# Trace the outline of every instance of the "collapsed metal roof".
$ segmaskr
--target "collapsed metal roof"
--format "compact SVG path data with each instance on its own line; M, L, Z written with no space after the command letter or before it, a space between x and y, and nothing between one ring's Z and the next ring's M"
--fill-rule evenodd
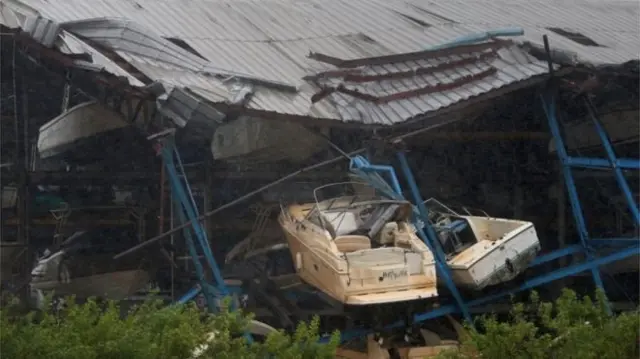
M634 1L572 1L470 0L460 1L358 0L245 1L239 0L103 0L97 1L75 0L9 0L0 5L2 24L22 28L44 44L69 52L88 52L94 55L92 64L129 79L133 86L147 85L143 81L160 83L165 89L164 103L175 103L168 111L176 119L197 112L203 119L209 116L220 119L214 104L239 104L258 113L281 114L380 125L393 125L546 73L546 65L528 54L519 44L526 43L541 47L542 35L548 34L552 47L570 52L577 61L598 64L615 64L637 59L640 47L637 35L640 12L640 5ZM374 58L415 53L469 34L484 32L506 26L520 26L525 30L523 35L490 51L462 51L381 63L370 62ZM331 71L344 70L344 62L361 60L358 66L350 66L361 76L318 76ZM106 48L113 56L103 56ZM325 61L329 57L343 62ZM320 91L332 92L318 97ZM129 64L139 73L133 74Z

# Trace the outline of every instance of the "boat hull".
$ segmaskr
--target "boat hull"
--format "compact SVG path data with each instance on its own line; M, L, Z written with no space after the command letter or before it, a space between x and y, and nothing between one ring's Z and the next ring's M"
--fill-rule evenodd
M48 292L52 291L57 295L74 295L81 298L96 297L106 298L114 300L121 300L133 294L145 286L149 280L149 274L143 270L129 270L100 274L84 277L72 278L69 282L65 283L58 280L32 280L31 285L32 289Z
M110 132L128 127L127 123L120 115L113 111L105 108L95 101L91 101L74 107L63 113L47 123L40 128L37 146L41 159L44 159L60 155L78 146L88 139L97 135Z
M326 147L326 142L322 138L311 132L303 126L290 122L268 121L257 118L242 117L234 121L224 124L217 128L211 142L211 151L214 158L230 162L249 163L260 163L284 160L295 162L304 162L315 153Z
M325 293L341 303L351 305L369 305L400 302L436 297L437 295L435 263L431 254L410 253L400 248L390 247L377 248L363 247L358 249L360 240L370 239L360 236L349 236L339 237L325 246L324 234L311 231L301 225L287 220L281 214L280 222L285 234L296 271L301 280ZM342 240L347 243L343 247L350 247L349 250L337 250Z
M479 241L453 258L449 262L452 272L454 281L457 285L471 289L476 290L513 280L517 276L524 272L540 251L540 243L535 229L532 223L528 222L512 220L480 217L463 217L468 220Z

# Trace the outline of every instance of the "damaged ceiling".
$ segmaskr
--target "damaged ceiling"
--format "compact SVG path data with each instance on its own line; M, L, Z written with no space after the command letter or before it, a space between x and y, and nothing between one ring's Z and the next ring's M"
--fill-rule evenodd
M258 1L172 0L23 0L2 2L0 20L5 26L21 28L42 43L68 53L90 53L93 63L77 60L79 66L97 67L127 78L133 86L153 86L159 96L160 109L182 126L187 120L220 122L223 116L215 104L241 105L253 111L252 115L283 115L376 125L393 125L505 88L546 73L546 65L532 57L521 44L540 46L543 34L548 34L552 47L568 52L578 63L615 64L638 59L640 44L637 35L640 6L636 1L469 1L273 0ZM407 56L469 35L514 26L523 27L524 35L512 38L514 42L489 40L500 44L489 50L463 51L426 55L421 58ZM381 62L374 59L398 54L394 61Z

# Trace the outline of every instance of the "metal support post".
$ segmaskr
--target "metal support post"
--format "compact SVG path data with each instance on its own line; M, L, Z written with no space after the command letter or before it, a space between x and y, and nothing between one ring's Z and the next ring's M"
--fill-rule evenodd
M184 235L191 258L194 263L200 284L200 289L194 289L181 298L178 302L185 302L197 295L200 290L204 293L209 310L213 311L217 304L216 299L217 295L226 296L228 292L220 271L214 257L205 232L198 220L198 212L187 180L185 176L181 160L172 138L164 138L160 151L172 190L172 200L176 205L178 219L184 223L190 222L192 228L196 238L194 240L188 226L184 228ZM216 284L216 288L207 282L203 266L199 259L199 252L202 252L204 259L211 270Z
M546 92L541 97L542 106L548 121L551 133L555 143L557 153L559 157L568 194L574 219L582 246L588 261L594 260L592 251L588 242L589 236L583 214L582 206L581 206L571 168L568 162L569 156L565 147L560 128L556 115L556 101L553 94ZM591 267L591 272L596 286L604 291L604 287L598 267Z
M607 155L610 167L614 173L619 186L624 195L630 211L635 221L635 226L640 226L640 212L638 208L638 205L634 199L629 185L622 172L621 168L617 165L618 161L617 157L604 128L600 122L596 115L596 111L591 102L587 98L585 102L591 119L601 140ZM640 163L640 160L635 162Z
M446 261L446 256L443 250L435 232L428 219L428 211L421 196L416 182L405 155L402 151L396 152L403 173L411 191L412 195L422 219L424 223L424 231L420 231L422 238L435 255L438 268L443 279L454 297L461 312L469 324L473 324L469 311L462 297L455 284L450 270Z
M192 259L200 285L195 291L191 290L179 300L179 303L185 303L197 296L201 291L204 293L207 305L207 309L211 312L216 311L216 301L215 303L216 294L206 280L206 278L202 264L199 259L199 255L192 237L191 232L188 227L183 228L183 233L187 246L188 252ZM174 195L172 199L172 205L174 205L180 222L185 223L186 218L178 197Z

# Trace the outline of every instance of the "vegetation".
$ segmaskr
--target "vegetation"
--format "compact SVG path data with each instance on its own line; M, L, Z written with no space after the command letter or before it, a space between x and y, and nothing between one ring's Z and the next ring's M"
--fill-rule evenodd
M159 301L149 301L134 309L123 319L119 306L109 302L106 307L92 300L79 305L70 297L64 309L35 312L25 315L17 315L13 306L4 306L0 312L0 357L15 359L29 358L68 359L114 359L129 358L134 359L193 358L196 347L204 350L197 358L235 359L270 358L297 359L333 358L338 342L338 333L334 334L329 344L318 344L318 321L300 325L294 334L274 333L263 342L248 342L242 335L251 317L240 312L224 310L216 315L205 315L193 305L167 307ZM461 350L441 353L438 359L525 359L630 359L640 357L638 346L640 325L640 311L609 317L604 304L604 296L599 292L594 301L588 297L580 298L573 292L566 291L555 303L543 303L533 292L529 305L516 305L508 321L499 321L493 316L478 318L476 331L469 330L467 338L462 338ZM201 348L206 341L209 347Z
M638 345L640 338L640 312L636 311L613 316L607 314L603 292L597 293L595 302L590 297L579 298L573 291L565 290L560 298L554 303L541 303L536 293L532 293L530 306L519 304L514 307L509 321L500 322L493 316L480 317L476 324L478 331L468 330L468 338L463 338L460 352L442 352L438 359L469 359L473 358L510 359L632 359L640 357Z
M314 320L308 324L301 323L293 335L288 335L282 332L273 333L262 343L247 341L242 334L251 318L238 311L231 312L226 309L216 315L205 315L193 305L168 307L159 301L149 301L134 309L124 319L117 304L111 302L105 307L92 300L80 305L69 297L64 308L57 311L48 306L50 310L18 316L13 314L16 307L8 306L2 307L0 322L0 357L15 359L29 358L66 359L126 359L186 359L194 357L195 348L203 349L197 358L236 359L269 358L298 359L333 358L338 342L338 333L334 334L329 344L318 344L318 321Z

